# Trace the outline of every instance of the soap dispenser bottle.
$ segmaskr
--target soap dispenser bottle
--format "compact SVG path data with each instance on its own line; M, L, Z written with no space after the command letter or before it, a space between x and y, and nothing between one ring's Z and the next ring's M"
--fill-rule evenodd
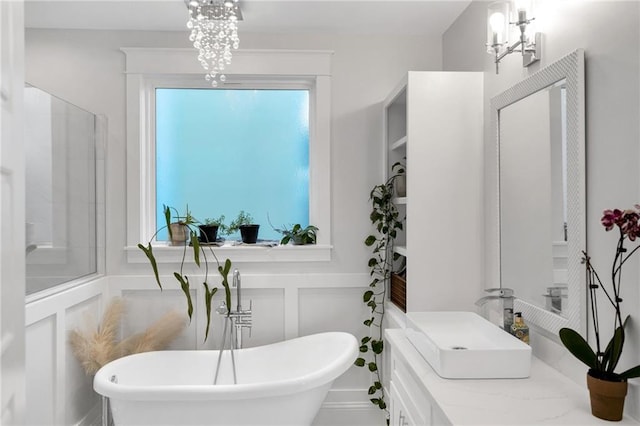
M514 315L514 322L511 327L511 331L513 335L525 343L529 344L529 328L524 322L522 318L522 313L517 311Z

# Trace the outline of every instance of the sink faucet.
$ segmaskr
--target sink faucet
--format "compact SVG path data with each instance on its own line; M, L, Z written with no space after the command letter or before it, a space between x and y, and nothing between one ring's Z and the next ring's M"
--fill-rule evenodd
M503 324L503 329L508 332L511 332L511 326L513 323L513 307L514 293L512 289L506 288L491 288L484 290L491 294L481 298L475 302L476 306L482 306L492 300L499 300L502 302Z

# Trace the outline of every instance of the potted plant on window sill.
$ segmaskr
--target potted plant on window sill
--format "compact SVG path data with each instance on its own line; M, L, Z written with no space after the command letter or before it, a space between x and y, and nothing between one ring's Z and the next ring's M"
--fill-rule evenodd
M242 242L248 244L256 244L259 231L259 224L255 224L253 218L251 214L247 213L243 210L241 210L236 218L230 224L227 231L230 235L231 234L239 230L241 235Z
M218 235L227 234L227 227L224 223L225 217L226 216L222 215L217 218L206 218L203 224L199 225L200 235L200 243L210 244L215 243L218 239Z
M191 226L197 222L191 214L187 205L184 217L179 215L177 209L165 205L163 206L163 210L166 221L171 245L178 246L186 245L190 236L189 231ZM175 216L172 216L172 211L175 211Z
M587 375L587 384L589 388L592 414L599 418L612 421L618 421L622 419L628 379L640 377L640 365L631 368L619 373L614 372L622 354L625 341L625 327L628 317L623 321L621 310L621 279L622 267L640 247L640 244L628 252L624 245L626 240L635 241L640 235L640 206L636 205L634 209L624 210L605 210L601 222L607 232L618 227L619 235L616 250L611 270L611 281L609 290L604 286L595 270L587 253L583 251L587 275L587 287L595 338L595 352L582 336L573 329L563 327L558 334L565 347L579 360L589 367ZM615 317L613 335L605 349L601 346L597 295L599 288L613 308Z
M174 240L172 225L179 224L178 229L190 236L193 261L199 269L202 265L201 258L204 262L204 275L203 284L205 291L206 327L204 340L206 341L209 333L211 317L212 300L218 289L214 286L210 287L208 283L209 273L209 258L206 251L200 245L197 233L197 226L198 222L191 214L187 206L185 216L179 216L176 209L168 206L164 206L165 225L159 228L145 245L138 243L138 248L144 252L152 268L155 280L161 291L163 289L159 274L157 261L153 252L152 242L161 230L167 229L171 240ZM183 253L179 269L173 273L183 292L187 303L187 315L191 321L194 308L191 296L191 283L188 276L184 272L184 265L187 258L187 251L188 247L186 240L182 243ZM231 269L231 261L227 258L222 266L212 248L208 247L210 253L217 265L217 270L221 277L221 283L225 291L225 298L226 306L231 306L231 294L228 279L228 274ZM176 212L176 216L172 218L172 211Z
M299 245L316 244L317 231L320 229L315 226L309 225L303 228L300 224L296 224L289 228L278 229L274 228L274 230L282 234L283 236L280 242L281 245L287 245L290 241L294 245Z

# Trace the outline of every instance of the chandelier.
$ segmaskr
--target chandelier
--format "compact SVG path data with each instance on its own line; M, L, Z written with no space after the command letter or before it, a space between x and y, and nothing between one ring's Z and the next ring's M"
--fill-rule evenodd
M226 79L224 72L226 66L231 63L232 51L238 48L239 44L237 29L237 21L243 19L236 0L187 0L190 17L186 27L191 30L189 39L198 51L198 59L206 72L205 79L211 82L213 87L217 87L220 82L224 83Z

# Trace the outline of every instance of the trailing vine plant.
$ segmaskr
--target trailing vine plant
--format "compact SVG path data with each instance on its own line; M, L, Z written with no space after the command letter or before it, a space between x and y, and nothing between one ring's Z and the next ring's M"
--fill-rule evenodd
M139 243L138 248L144 252L152 268L157 285L163 290L162 284L159 275L157 263L153 249L152 242L161 230L167 229L171 240L173 238L171 224L177 224L185 228L189 233L192 249L193 261L199 269L204 262L204 274L203 285L205 292L206 326L204 339L206 343L210 329L212 306L212 300L218 289L215 285L210 287L208 282L209 274L209 264L206 249L200 245L197 232L198 221L192 216L187 206L185 216L180 216L175 208L164 205L163 208L165 220L165 224L155 232L146 246ZM173 273L183 292L187 303L187 312L190 322L194 311L191 295L191 284L188 277L184 272L184 268L188 246L185 241L179 270ZM211 247L206 247L217 264L217 268L225 294L226 307L231 307L231 295L228 277L231 267L231 261L227 258L222 266Z
M392 175L385 183L374 186L369 195L372 208L370 215L370 220L376 231L365 239L365 245L371 248L372 254L368 261L371 280L369 287L363 294L363 301L370 310L370 316L364 321L364 325L368 327L368 334L361 339L360 355L355 362L356 366L368 368L372 375L372 383L368 390L371 402L386 412L387 417L386 421L389 425L389 414L385 400L385 394L382 382L382 376L378 363L384 349L383 330L382 326L385 312L384 304L395 262L401 256L394 252L394 245L398 231L402 230L404 218L400 218L400 213L393 201L394 193L394 184L397 178L405 173L404 166L398 162L392 166Z

